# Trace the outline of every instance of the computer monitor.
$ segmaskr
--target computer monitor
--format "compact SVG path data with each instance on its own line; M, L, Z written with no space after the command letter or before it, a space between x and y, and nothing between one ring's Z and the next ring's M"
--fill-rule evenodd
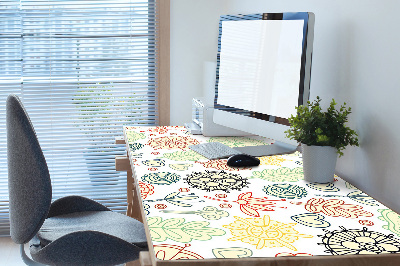
M309 12L271 13L245 15L231 15L221 16L219 33L214 108L213 121L218 124L275 140L274 145L234 148L244 153L256 156L290 153L295 151L297 147L297 142L286 138L284 131L289 128L288 118L296 112L295 106L306 104L309 98L314 24L314 14Z

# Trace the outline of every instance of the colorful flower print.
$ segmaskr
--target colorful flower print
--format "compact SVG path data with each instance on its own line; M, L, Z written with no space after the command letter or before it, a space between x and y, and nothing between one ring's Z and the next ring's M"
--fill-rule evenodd
M382 221L386 221L387 223L387 225L383 225L383 228L390 231L394 233L398 236L400 237L400 215L389 209L378 209L378 212L380 212L382 216L377 217Z
M251 250L247 248L235 247L232 247L228 248L216 248L212 250L213 253L216 258L240 258L251 257L253 254L252 250Z
M295 215L291 216L292 220L300 224L308 227L317 228L325 228L330 226L331 224L327 221L326 221L324 216L320 214L312 213L307 213L303 214Z
M254 171L252 172L252 176L248 178L257 178L273 182L296 182L302 179L303 179L304 176L302 167L294 168L293 169L285 167L281 167L283 168L273 169L265 169L262 171Z
M228 217L229 215L228 211L220 210L218 208L211 206L207 206L203 208L203 209L195 211L176 211L170 210L160 211L163 213L185 214L187 214L199 215L203 218L207 220L218 220L224 217Z
M368 195L359 190L355 190L357 191L350 192L347 196L353 200L359 203L371 206L379 206L379 203L374 199Z
M311 198L305 205L305 209L310 212L317 213L322 213L328 216L337 217L354 218L358 218L359 216L370 217L374 215L367 211L363 210L363 207L358 205L352 204L347 204L342 200L336 199L332 199L326 200L322 198Z
M141 179L142 179L143 182L146 182L151 184L160 185L170 185L170 184L178 182L180 178L180 176L174 173L164 172L161 172L157 173L151 173L143 175Z
M293 185L286 183L279 183L277 184L269 185L265 187L264 187L263 191L267 194L273 196L281 198L290 199L300 199L306 196L308 194L307 193L306 189L297 185Z
M325 192L337 192L341 190L335 186L333 183L308 183L307 186L315 190Z
M139 181L138 183L139 185L141 197L142 199L146 199L148 195L150 195L154 194L154 186L153 186L150 184Z
M285 161L285 159L281 156L264 156L259 158L260 160L260 165L272 165L281 166L281 163Z
M160 137L151 139L148 141L148 145L149 145L154 149L156 150L161 149L177 149L184 150L188 149L188 146L192 145L196 145L200 143L197 140L187 136L176 136L178 137L172 136L163 136L165 137Z
M150 167L160 167L165 166L165 160L159 159L153 159L151 160L146 160L142 161L142 164Z
M187 260L200 259L204 259L203 257L198 254L188 250L186 248L191 246L190 244L186 244L182 248L182 246L167 244L162 244L158 245L153 245L154 252L156 259L161 260Z
M203 156L192 150L189 150L185 151L178 151L170 153L164 153L163 156L164 158L175 161L193 161L206 160L207 158Z
M144 133L138 133L134 131L126 131L126 135L129 143L135 142L142 139L145 139L146 137Z
M215 236L220 236L225 235L226 232L222 229L209 227L210 222L204 221L192 221L188 222L183 218L177 218L165 219L164 221L162 217L148 217L147 219L149 231L154 242L162 242L168 239L178 242L182 243L186 243L190 242L194 240L203 241L211 240Z
M246 178L241 177L239 174L234 174L223 171L218 172L216 171L211 171L205 170L205 172L193 172L192 174L188 174L184 179L191 187L207 191L214 191L218 190L227 192L230 190L240 190L245 187L246 187L248 183Z

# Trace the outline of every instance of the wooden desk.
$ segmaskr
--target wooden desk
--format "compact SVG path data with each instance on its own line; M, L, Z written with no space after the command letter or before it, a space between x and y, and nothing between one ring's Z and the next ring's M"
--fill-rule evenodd
M333 183L323 184L309 183L303 180L301 153L287 155L262 157L260 166L241 169L231 168L226 165L226 160L209 160L188 149L189 145L212 141L218 141L233 147L261 144L260 140L237 137L222 137L209 138L191 135L182 127L124 127L124 133L129 159L135 178L127 180L136 184L136 197L128 194L128 214L143 220L149 241L149 253L142 255L142 264L167 265L173 263L179 265L259 265L286 265L400 265L400 216L347 182L336 176ZM140 208L141 214L132 210L138 210L137 204Z

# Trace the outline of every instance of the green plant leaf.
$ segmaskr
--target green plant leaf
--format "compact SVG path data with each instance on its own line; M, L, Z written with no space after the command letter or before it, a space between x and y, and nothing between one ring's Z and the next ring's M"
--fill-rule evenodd
M321 100L318 96L314 102L308 102L308 106L302 106L296 107L297 112L296 116L293 115L288 119L290 124L290 129L285 132L287 137L307 145L322 146L331 146L336 148L339 156L343 155L343 151L347 145L359 146L357 135L355 131L346 126L348 120L348 116L351 112L351 108L344 103L337 111L336 106L337 104L333 98L326 112L322 111L320 104Z

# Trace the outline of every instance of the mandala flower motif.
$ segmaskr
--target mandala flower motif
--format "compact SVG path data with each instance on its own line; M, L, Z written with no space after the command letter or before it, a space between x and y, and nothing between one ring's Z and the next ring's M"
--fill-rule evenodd
M290 245L300 238L311 238L314 236L303 234L301 234L293 228L296 223L285 223L273 220L266 214L263 218L243 218L235 216L236 221L228 225L223 225L224 228L229 228L233 237L228 239L228 241L241 241L248 244L255 245L257 249L267 248L284 247L291 249L289 250L297 251L296 246Z
M177 149L184 150L188 149L188 146L192 145L196 145L200 143L197 140L192 138L188 136L163 136L165 137L154 138L149 140L148 143L152 148L156 150L161 149Z
M371 254L400 253L400 244L399 239L394 238L392 234L388 235L379 232L369 231L365 226L362 230L358 229L347 229L341 226L340 225L341 230L330 231L323 229L326 233L322 238L322 243L332 255L346 255Z
M285 183L279 183L277 184L269 185L265 187L264 187L263 191L267 193L269 195L281 198L290 199L300 199L306 196L308 191L304 188L297 185L293 185Z
M252 176L248 178L257 178L273 182L296 182L303 178L303 176L304 176L302 167L293 168L293 169L285 167L281 167L283 168L275 169L265 169L262 171L254 171L252 172Z
M363 210L363 207L358 205L352 204L347 204L342 200L336 199L332 199L326 200L322 198L311 198L305 205L305 209L310 212L317 213L322 213L328 216L338 217L353 218L358 218L359 216L370 217L374 215L367 211Z

